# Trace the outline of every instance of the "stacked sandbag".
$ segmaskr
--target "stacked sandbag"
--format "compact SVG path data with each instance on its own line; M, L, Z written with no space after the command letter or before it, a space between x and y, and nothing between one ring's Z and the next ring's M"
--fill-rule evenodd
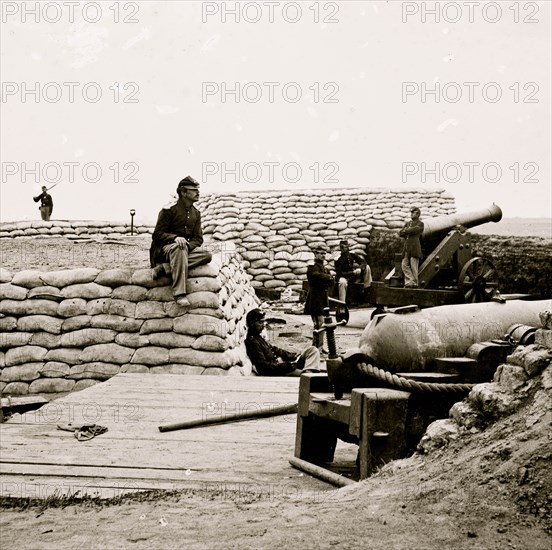
M409 189L397 190L374 188L370 189L340 189L256 192L204 196L199 203L204 222L204 233L219 241L234 241L239 244L245 267L252 278L252 285L257 288L300 290L306 277L307 266L313 259L312 246L321 243L326 244L334 254L328 258L330 267L339 254L339 240L348 239L351 244L350 250L363 256L370 241L370 233L375 226L399 230L410 217L410 208L415 205L421 207L424 218L454 213L454 199L443 190L429 191L421 189Z
M285 191L249 192L203 195L197 204L202 216L204 234L217 241L234 241L244 261L243 266L252 279L251 285L256 288L300 290L306 277L307 266L313 259L312 246L324 242L333 253L328 259L330 268L339 254L339 240L346 238L351 242L351 252L365 255L373 227L397 230L410 218L410 208L415 205L421 207L423 219L455 213L454 198L443 190L363 188L352 189L328 189ZM57 235L72 239L104 239L130 237L130 225L126 223L91 221L32 221L0 224L0 237L19 237L36 238ZM139 225L134 228L134 235L152 234L153 225ZM158 207L152 215L157 215Z
M131 235L131 229L133 235L151 234L153 231L153 225L141 224L132 226L127 222L112 222L92 220L76 221L51 220L49 221L20 221L0 224L0 238L31 237L39 239L57 236L73 239L78 239L89 236L100 236L106 238L114 238L127 237Z
M63 392L82 389L121 372L223 375L250 375L251 367L243 344L246 332L245 313L259 304L233 243L213 244L213 259L209 264L190 270L187 288L191 308L186 311L174 302L169 277L153 281L150 269L112 269L101 271L93 267L45 272L26 270L13 274L0 269L0 390L3 394L22 395L29 393Z

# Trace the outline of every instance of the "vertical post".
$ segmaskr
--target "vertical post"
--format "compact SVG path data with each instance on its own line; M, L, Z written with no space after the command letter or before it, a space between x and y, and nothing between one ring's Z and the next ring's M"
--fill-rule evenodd
M130 210L131 222L131 236L133 235L134 223L133 223L135 212L135 210L133 209Z

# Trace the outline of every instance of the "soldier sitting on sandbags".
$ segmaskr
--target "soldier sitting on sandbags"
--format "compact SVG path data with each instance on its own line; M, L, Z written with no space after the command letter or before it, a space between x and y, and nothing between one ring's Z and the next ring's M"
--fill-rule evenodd
M190 303L186 295L186 284L189 269L211 262L212 256L210 252L202 248L203 238L200 213L193 204L199 200L199 184L192 176L188 176L179 182L176 190L178 197L177 202L168 208L163 208L159 214L155 229L152 236L152 244L150 250L150 260L153 271L152 275L155 280L166 274L172 274L173 282L172 286L174 298L178 306L189 307Z

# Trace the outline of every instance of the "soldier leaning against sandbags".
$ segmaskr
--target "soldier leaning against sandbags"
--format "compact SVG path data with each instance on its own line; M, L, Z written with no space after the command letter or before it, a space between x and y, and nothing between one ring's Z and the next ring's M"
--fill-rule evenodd
M263 336L266 322L264 313L259 307L248 312L246 319L248 330L245 342L247 353L258 375L263 376L300 376L303 372L312 371L318 371L320 367L320 352L315 346L308 346L300 354L271 345Z

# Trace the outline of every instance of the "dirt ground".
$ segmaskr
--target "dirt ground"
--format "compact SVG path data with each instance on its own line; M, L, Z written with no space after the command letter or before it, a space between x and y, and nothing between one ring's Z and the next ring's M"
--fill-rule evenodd
M295 491L283 491L270 487L212 487L207 490L142 493L108 501L51 499L43 502L22 500L0 499L0 549L103 549L126 548L154 550L184 548L188 549L319 548L420 549L548 549L552 547L552 437L549 423L540 420L529 426L522 410L476 433L467 435L444 449L390 463L368 480L340 489L329 487L326 492L313 492L294 484ZM146 267L147 259L141 239L130 245L102 243L99 247L88 243L88 261L81 260L83 248L75 248L76 243L57 239L32 249L19 242L1 245L3 266L10 270L72 267L91 265L101 268L114 267L114 255L119 266ZM275 343L298 349L308 343L310 327L305 319L273 310L271 316L285 319L286 325L276 325L269 335ZM341 327L336 335L340 350L356 346L359 329Z
M550 470L551 446L549 426L535 426L527 430L522 413L431 456L416 456L389 464L373 477L356 485L320 493L297 492L284 494L266 489L214 488L208 491L140 494L108 502L63 502L54 500L41 504L3 500L1 518L2 548L20 549L88 549L111 548L164 549L183 548L204 549L302 548L439 549L549 549L551 542L550 498L551 484Z

